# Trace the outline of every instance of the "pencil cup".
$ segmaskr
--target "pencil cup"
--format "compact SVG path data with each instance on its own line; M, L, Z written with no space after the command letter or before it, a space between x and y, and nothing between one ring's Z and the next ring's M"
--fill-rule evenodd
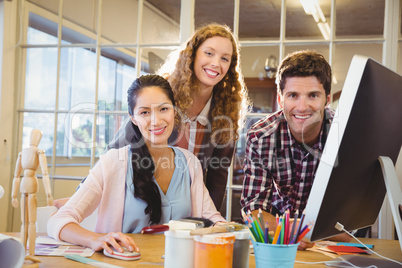
M169 268L194 268L194 238L190 234L190 230L175 230L165 232L165 260L164 267Z
M233 247L235 240L235 235L231 233L220 233L218 234L214 234L199 236L195 236L195 249L194 264L194 268L232 268L233 254Z
M293 268L294 266L297 250L298 244L268 244L252 241L254 251L256 267L259 268L269 267L272 268Z

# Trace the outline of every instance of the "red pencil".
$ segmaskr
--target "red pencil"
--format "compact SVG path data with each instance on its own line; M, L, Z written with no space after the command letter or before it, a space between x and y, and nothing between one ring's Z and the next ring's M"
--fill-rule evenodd
M312 226L312 224L309 224L309 225L299 236L296 242L297 243L299 243L304 236L309 232Z
M287 209L285 212L285 222L284 239L284 244L289 244L289 212Z

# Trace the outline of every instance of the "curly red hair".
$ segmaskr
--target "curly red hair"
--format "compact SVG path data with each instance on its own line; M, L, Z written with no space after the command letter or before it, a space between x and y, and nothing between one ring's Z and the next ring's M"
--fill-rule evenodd
M187 43L185 48L181 51L177 60L176 65L172 73L168 74L167 78L174 92L176 105L181 111L185 111L192 106L194 100L191 98L191 93L199 88L195 85L196 77L194 71L194 61L197 50L207 39L217 36L227 38L231 41L233 48L233 52L229 69L225 77L218 83L214 86L213 93L215 104L212 114L213 119L212 126L212 137L213 141L219 144L226 144L230 142L235 142L239 137L238 131L242 128L246 114L249 109L250 104L247 91L242 74L240 70L239 45L235 37L228 26L215 23L211 23L198 29L193 35Z

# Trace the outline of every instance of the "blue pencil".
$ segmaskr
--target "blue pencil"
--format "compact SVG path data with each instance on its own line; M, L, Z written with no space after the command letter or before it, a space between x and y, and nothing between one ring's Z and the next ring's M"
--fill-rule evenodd
M269 233L268 222L266 222L265 225L265 241L268 245L270 242Z
M296 212L294 215L294 220L292 226L292 227L289 238L289 242L290 244L293 239L294 238L297 224L298 216L299 213L297 209Z

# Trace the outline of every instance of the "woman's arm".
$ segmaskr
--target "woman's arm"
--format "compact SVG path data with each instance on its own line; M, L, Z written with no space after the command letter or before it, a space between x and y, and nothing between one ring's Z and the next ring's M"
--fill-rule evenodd
M119 232L121 231L124 206L125 188L125 181L127 161L127 157L128 148L121 148L123 149L109 151L106 155L102 155L99 162L94 166L86 180L79 189L59 211L50 218L47 225L48 235L56 239L60 239L61 230L68 224L73 223L79 225L82 220L91 214L98 207L99 209L95 231L99 233Z
M89 231L83 228L79 225L75 223L69 223L63 227L60 233L60 239L71 243L88 247L95 251L106 249L109 253L113 253L111 247L115 248L118 252L123 252L122 246L126 247L130 251L134 251L139 252L139 248L135 242L132 238L119 232L111 232L107 234L102 234Z

